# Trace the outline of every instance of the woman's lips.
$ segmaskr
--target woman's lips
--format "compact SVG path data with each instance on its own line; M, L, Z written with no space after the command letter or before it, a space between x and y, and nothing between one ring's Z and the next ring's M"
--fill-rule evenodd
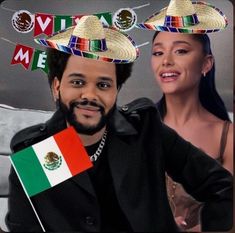
M160 78L162 82L171 82L177 80L180 74L179 72L175 71L164 71L166 72L161 72L160 74Z

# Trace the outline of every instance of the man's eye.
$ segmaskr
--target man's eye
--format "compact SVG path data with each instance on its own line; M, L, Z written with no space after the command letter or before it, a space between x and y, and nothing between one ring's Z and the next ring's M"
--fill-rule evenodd
M163 52L159 51L155 51L157 52L153 52L152 55L155 56L159 56L163 55Z
M84 81L82 80L72 80L71 83L75 86L83 86L84 85Z
M105 82L100 82L100 84L99 82L97 86L102 89L107 89L111 87L111 85L109 83Z

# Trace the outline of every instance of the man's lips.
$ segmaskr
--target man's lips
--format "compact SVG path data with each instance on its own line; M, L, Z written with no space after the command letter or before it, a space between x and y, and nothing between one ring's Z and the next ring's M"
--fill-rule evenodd
M101 109L101 108L97 106L98 107L94 106L90 106L86 105L87 106L80 105L75 106L80 109L82 109L92 111L100 111Z
M86 117L94 117L99 116L103 114L105 110L103 106L93 101L83 100L81 101L74 102L70 104L70 108L73 109L74 112L77 112L78 116L81 115L85 116Z
M100 114L101 109L99 107L91 106L76 106L77 111L81 114L87 116L94 116L98 114Z

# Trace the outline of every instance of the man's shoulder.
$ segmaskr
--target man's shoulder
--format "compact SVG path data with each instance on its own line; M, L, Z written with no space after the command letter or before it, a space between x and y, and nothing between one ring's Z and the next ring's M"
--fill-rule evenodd
M160 122L158 111L153 101L147 98L138 98L127 104L118 107L118 111L115 111L113 117L110 122L110 126L115 129L116 133L123 135L130 134L135 134L141 131L142 129L143 124L147 125L147 124L151 125L154 120L155 124L156 122Z
M12 137L10 145L12 151L17 151L29 146L35 143L47 135L46 129L46 125L45 123L41 123L23 129L18 132Z
M156 110L156 107L152 100L148 98L143 97L141 98L136 99L129 103L121 106L120 108L119 106L119 111L123 112L123 113L128 115L131 114L142 111L150 109L152 109Z
M46 122L38 124L33 125L29 127L25 128L18 132L12 137L10 145L11 150L14 152L21 150L38 142L43 140L48 137L56 133L65 128L65 124L63 116L61 112L60 111L56 111Z

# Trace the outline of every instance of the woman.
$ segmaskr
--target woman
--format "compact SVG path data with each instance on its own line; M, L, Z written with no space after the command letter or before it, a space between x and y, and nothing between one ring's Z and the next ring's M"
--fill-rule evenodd
M233 137L232 126L223 102L216 90L214 78L215 74L214 59L210 47L210 41L206 33L216 32L225 29L228 24L226 17L217 7L205 2L192 2L189 0L171 0L168 6L148 17L143 23L137 24L138 28L158 31L154 35L153 39L151 63L153 72L160 87L163 92L163 96L157 105L160 113L165 124L176 130L182 137L203 150L213 158L222 164L226 169L232 173L233 169ZM196 202L186 193L182 187L167 177L168 195L175 219L181 229L189 231L200 231L200 224L199 217L201 204Z
M223 165L228 171L233 172L233 128L222 100L218 94L215 87L215 68L213 56L211 52L209 37L205 34L187 34L167 32L155 32L153 39L151 64L154 75L163 93L163 96L157 105L163 120L165 124L176 130L183 138L200 148ZM168 193L171 205L176 221L182 230L200 231L199 217L200 205L187 194L180 185L174 182L167 176Z

